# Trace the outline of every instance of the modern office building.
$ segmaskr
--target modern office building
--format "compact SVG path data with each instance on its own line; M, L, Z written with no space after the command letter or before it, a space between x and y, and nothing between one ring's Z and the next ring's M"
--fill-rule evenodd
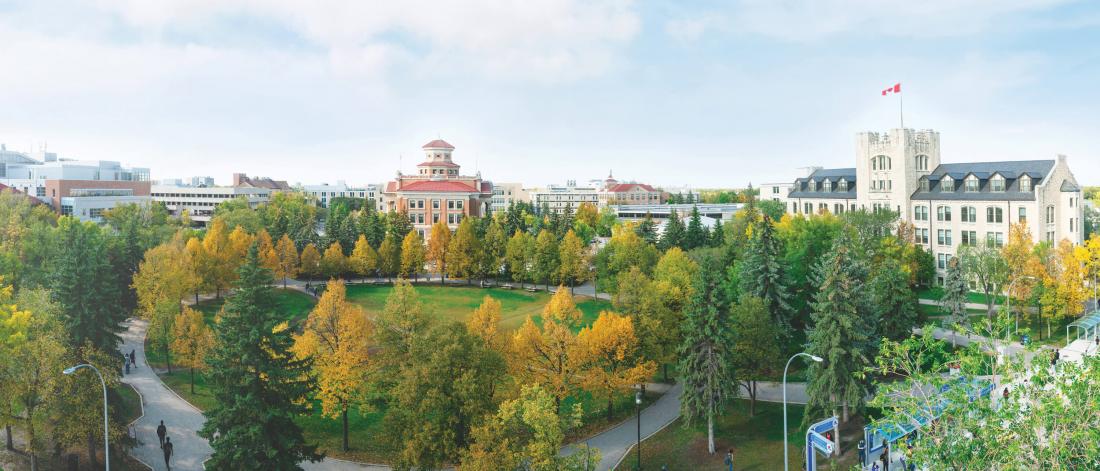
M353 187L349 186L342 180L333 185L326 183L316 185L301 185L300 189L314 200L320 207L327 208L329 201L333 198L357 198L372 201L377 205L380 187L380 185L374 184Z
M171 215L179 217L185 209L194 224L203 225L209 222L217 205L223 202L237 198L245 198L249 203L250 207L254 208L270 200L271 190L263 188L237 187L189 187L156 185L151 188L151 195L153 200L163 203Z
M578 185L575 180L568 180L565 185L553 185L528 190L532 204L537 211L546 208L554 212L563 212L567 206L573 211L582 203L589 203L599 206L602 186L593 184Z
M523 188L521 183L497 183L493 182L493 192L491 200L491 211L495 213L501 211L507 210L508 207L514 203L525 202L530 203L531 199L528 191Z
M644 220L647 214L656 221L668 220L674 210L683 221L687 219L694 208L698 208L701 216L714 220L720 220L724 223L732 220L735 214L742 209L744 205L740 203L722 204L700 204L669 204L615 205L610 206L620 220L627 221L639 221Z
M426 160L417 165L417 174L405 175L398 171L395 179L387 183L382 195L381 210L405 212L412 221L413 225L426 239L429 235L431 225L443 220L453 230L464 217L479 217L490 212L493 187L492 182L483 180L480 173L470 176L461 175L459 164L452 160L454 146L438 138L422 146Z
M816 169L809 176L796 179L788 196L787 212L804 214L826 211L837 213L859 209L877 210L888 209L899 213L900 219L914 224L916 241L934 254L941 279L951 257L955 255L959 247L988 242L999 247L1007 238L1011 224L1025 223L1035 241L1057 242L1064 239L1078 245L1083 241L1083 206L1081 189L1069 168L1065 155L1047 160L953 163L941 163L940 133L930 130L893 129L885 133L865 132L857 136L856 168Z

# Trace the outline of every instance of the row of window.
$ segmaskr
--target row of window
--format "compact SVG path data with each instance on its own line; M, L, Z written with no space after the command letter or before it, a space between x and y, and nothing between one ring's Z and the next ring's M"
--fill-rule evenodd
M989 179L991 192L1004 192L1006 189L1006 181L1004 177L1000 175L994 175ZM980 191L980 181L975 175L971 175L964 178L964 192L976 192ZM940 192L955 192L955 180L946 174L941 180L940 187ZM1019 178L1020 192L1028 192L1032 191L1032 182L1031 177L1024 175ZM930 192L930 181L926 178L922 178L919 183L921 191Z
M972 230L964 230L960 232L961 246L977 246L980 242L977 232ZM952 231L948 229L937 229L936 239L937 245L948 247L953 245ZM985 243L990 246L1001 247L1004 245L1004 233L991 231L985 233ZM929 234L928 229L915 229L915 242L925 244L929 244Z
M426 200L422 199L409 199L407 202L407 209L425 209ZM464 207L464 200L458 199L460 200L447 200L447 209L452 210L462 210ZM431 209L440 209L441 201L440 199L431 199Z
M828 192L833 191L833 181L826 179L821 184L821 191ZM843 192L848 191L848 183L846 179L841 178L841 179L837 181L837 190ZM808 183L808 191L818 191L818 183L814 180L810 180ZM775 193L779 193L776 190Z
M1004 208L994 206L986 207L986 223L1004 223ZM977 219L978 211L974 206L963 206L960 208L961 216L960 222L971 223L975 223ZM950 222L952 219L952 206L941 205L936 207L936 220L940 222ZM927 221L929 217L929 210L927 206L919 205L914 208L914 220L921 221ZM1019 222L1026 222L1027 216L1025 207L1018 207L1018 218Z
M426 218L424 213L409 213L408 216L410 220L413 224L421 225L425 224ZM447 224L456 224L460 223L464 215L460 213L456 214L447 214ZM440 219L440 214L432 214L432 224L438 223Z

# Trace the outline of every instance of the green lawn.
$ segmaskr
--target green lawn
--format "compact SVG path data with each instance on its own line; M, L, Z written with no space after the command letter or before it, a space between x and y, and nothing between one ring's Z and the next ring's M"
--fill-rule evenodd
M917 290L918 297L922 299L940 300L943 296L943 287L932 287L930 288L924 288ZM967 294L967 302L985 304L987 303L987 299L984 293L972 291ZM994 295L993 298L996 305L999 306L1005 302L1005 297L1002 295Z
M121 384L113 389L118 401L115 405L123 422L127 424L139 418L142 414L141 400L137 392L129 385Z
M426 310L438 318L465 321L468 317L482 302L487 294L502 303L501 328L506 331L518 329L529 314L538 320L543 308L549 301L551 293L540 291L532 293L521 289L512 289L445 286L438 286L419 284L414 286ZM389 285L356 285L347 286L347 296L349 300L359 304L369 311L377 312L383 309L387 298L392 289ZM582 325L588 325L595 321L600 311L611 309L611 302L584 297L577 297L577 304L583 315Z

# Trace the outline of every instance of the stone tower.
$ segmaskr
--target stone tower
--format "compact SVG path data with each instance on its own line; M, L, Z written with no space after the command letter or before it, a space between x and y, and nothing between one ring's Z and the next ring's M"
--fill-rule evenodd
M857 135L856 150L857 170L857 205L870 210L885 208L899 212L901 220L909 220L909 199L918 187L918 181L921 176L927 175L940 164L940 148L939 133L932 130L920 130L895 128L884 133L872 132L862 132Z

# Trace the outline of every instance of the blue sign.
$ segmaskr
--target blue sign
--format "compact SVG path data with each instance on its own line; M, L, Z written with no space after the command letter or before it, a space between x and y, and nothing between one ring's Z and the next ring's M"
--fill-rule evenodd
M838 428L838 419L836 416L823 420L810 426L809 429L814 432L820 433Z
M809 443L818 451L827 456L831 456L834 452L835 448L834 442L828 439L819 433L811 431L807 434Z

